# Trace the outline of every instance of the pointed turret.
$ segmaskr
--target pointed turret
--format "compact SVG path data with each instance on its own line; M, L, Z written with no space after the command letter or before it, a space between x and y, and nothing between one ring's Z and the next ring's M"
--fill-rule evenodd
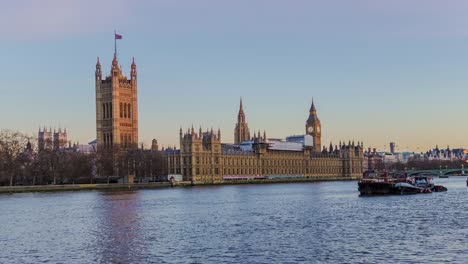
M135 61L134 58L135 57L132 57L131 72L131 78L132 80L136 79L137 74Z
M120 73L120 69L119 67L117 58L116 53L114 53L114 57L112 62L111 75L114 76L119 76L121 72Z
M96 68L95 75L97 80L98 78L98 80L102 79L102 74L100 61L98 56L97 58Z
M241 96L240 100L238 116L236 125L234 133L234 142L235 144L239 144L244 141L246 141L250 139L250 134L245 115L243 108L243 103L242 98Z
M316 108L315 107L313 98L312 98L310 110L309 112L311 113L316 112Z

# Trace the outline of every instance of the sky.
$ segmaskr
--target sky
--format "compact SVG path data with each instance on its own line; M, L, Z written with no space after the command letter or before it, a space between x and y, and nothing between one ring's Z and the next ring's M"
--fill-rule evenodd
M19 0L4 2L0 11L0 129L14 129L29 134L36 134L39 127L67 128L69 140L87 143L95 138L95 86L94 75L96 60L99 55L104 74L109 72L114 48L114 29L124 37L118 41L118 60L127 76L133 56L138 67L139 138L147 147L155 137L162 146L178 145L179 127L221 128L222 142L233 142L234 129L241 96L250 130L265 130L268 137L283 138L289 135L305 133L305 124L312 97L322 124L322 144L344 140L364 141L364 146L387 151L389 142L396 142L398 151L424 151L435 146L468 147L468 122L466 111L468 92L468 2L460 0L445 1L425 0L341 0L314 1L310 0L232 0L156 0L152 1L86 0L75 1L59 0Z

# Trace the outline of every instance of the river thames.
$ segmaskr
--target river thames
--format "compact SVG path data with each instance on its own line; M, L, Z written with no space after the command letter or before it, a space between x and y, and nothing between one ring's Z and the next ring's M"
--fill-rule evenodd
M404 196L359 197L356 182L335 182L198 187L149 190L129 192L107 192L91 191L0 195L0 263L255 263L466 263L468 256L468 190L465 177L452 177L448 179L435 179L437 183L447 186L449 192Z

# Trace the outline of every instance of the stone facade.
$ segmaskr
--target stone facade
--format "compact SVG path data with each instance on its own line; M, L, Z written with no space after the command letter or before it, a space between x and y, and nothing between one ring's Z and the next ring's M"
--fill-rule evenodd
M318 118L316 109L313 100L309 111L309 117L306 122L305 129L306 127L306 134L311 135L313 138L313 148L314 152L320 152L321 150L321 124L319 118Z
M235 144L239 144L244 141L250 140L250 134L245 115L243 110L242 97L240 100L240 107L238 115L238 120L235 128L234 135L234 142Z
M47 130L47 128L42 129L44 130L39 129L38 134L38 146L39 150L49 149L53 149L52 148L56 150L60 149L64 149L68 147L67 145L68 141L67 138L67 133L66 129L63 130L60 128L57 130L52 131L52 129Z
M217 183L222 182L224 176L254 176L258 175L269 176L282 175L280 176L295 175L307 178L325 178L330 177L361 178L363 169L363 148L362 143L355 144L350 142L346 144L342 143L338 146L320 150L321 142L320 122L317 117L315 106L312 104L308 119L306 123L306 133L312 135L314 142L313 146L303 146L301 151L282 150L272 149L266 137L254 136L251 150L242 150L238 144L222 144L220 131L214 134L213 130L204 132L200 129L198 133L192 128L186 131L180 130L180 150L174 150L166 155L169 174L181 174L183 179L195 183ZM313 126L313 130L308 128Z
M132 60L131 68L130 79L123 75L118 63L116 54L114 53L110 75L102 79L101 65L98 58L95 74L96 88L96 116L97 146L111 147L114 145L120 145L123 147L136 146L138 143L138 116L137 93L137 78L136 63Z

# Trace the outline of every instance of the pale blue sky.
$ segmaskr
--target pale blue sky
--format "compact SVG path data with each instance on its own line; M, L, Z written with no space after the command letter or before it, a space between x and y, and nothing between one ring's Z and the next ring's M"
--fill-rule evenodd
M113 52L113 29L124 36L118 43L119 62L128 74L133 55L138 66L140 139L148 145L154 137L164 146L178 144L178 127L221 127L223 141L232 142L240 95L244 98L244 106L250 130L266 130L269 137L281 137L303 133L311 98L315 100L322 126L324 144L351 139L364 141L365 145L382 149L395 140L400 150L421 151L433 146L468 147L467 140L468 125L465 107L468 95L468 1L399 0L385 1L366 0L342 1L257 1L253 0L223 1L219 0L179 1L174 0L156 1L73 1L5 1L0 12L0 75L2 79L0 103L0 127L36 134L39 125L67 127L70 139L85 143L95 138L95 106L94 73L96 57L100 55L104 73L109 71Z

